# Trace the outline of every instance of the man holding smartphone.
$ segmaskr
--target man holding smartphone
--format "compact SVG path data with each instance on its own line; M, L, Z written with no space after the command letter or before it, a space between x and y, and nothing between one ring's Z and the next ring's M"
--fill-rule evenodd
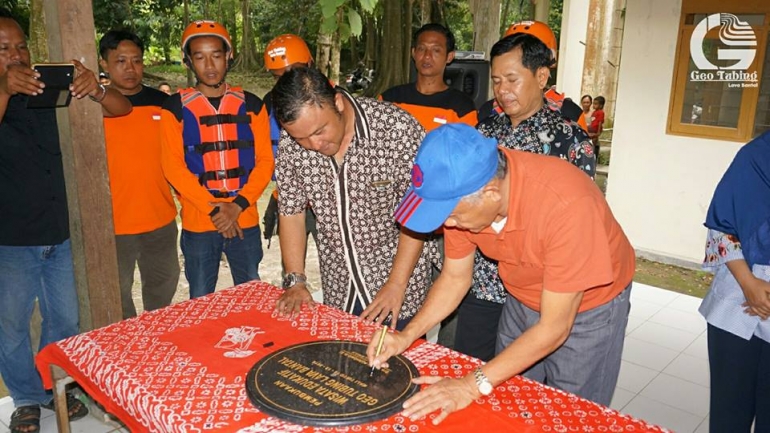
M179 261L176 243L178 230L175 218L177 213L170 187L163 175L161 163L160 120L161 107L169 95L161 91L142 85L144 44L138 36L127 31L109 30L99 41L100 65L111 77L111 87L131 100L133 110L129 115L104 119L105 137L111 189L123 319L137 315L132 295L135 269L138 265L141 277L143 306L145 311L158 309L169 305L176 291L180 273Z
M36 299L43 319L40 347L78 333L78 301L75 287L63 166L55 110L51 108L27 109L27 100L42 94L46 84L39 80L40 74L31 68L30 55L23 30L7 11L0 9L0 142L0 214L4 220L0 227L0 373L16 408L11 417L9 427L12 432L40 431L40 407L53 408L52 395L45 391L34 363L30 331L30 320ZM72 60L77 73L70 87L71 95L80 100L87 96L101 104L106 115L124 115L132 109L130 103L119 93L100 86L94 73L77 61ZM69 393L66 399L70 420L82 418L89 410Z

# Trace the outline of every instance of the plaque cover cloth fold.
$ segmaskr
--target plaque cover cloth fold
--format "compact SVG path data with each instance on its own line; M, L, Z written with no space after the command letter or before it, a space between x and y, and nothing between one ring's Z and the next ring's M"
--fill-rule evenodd
M517 376L498 386L492 395L478 400L462 411L452 414L438 426L431 425L434 415L413 422L397 413L385 419L360 425L335 428L305 426L278 419L260 411L248 400L245 383L248 371L258 360L294 344L322 340L367 341L379 328L348 314L323 305L305 309L293 320L273 314L273 308L282 290L265 283L255 281L154 311L48 345L37 355L36 362L46 387L51 388L50 364L61 367L110 413L116 416L133 432L325 432L334 431L387 432L468 432L482 429L486 432L599 431L624 432L661 432L666 430L572 395ZM461 377L473 371L480 361L419 339L405 354L423 376Z

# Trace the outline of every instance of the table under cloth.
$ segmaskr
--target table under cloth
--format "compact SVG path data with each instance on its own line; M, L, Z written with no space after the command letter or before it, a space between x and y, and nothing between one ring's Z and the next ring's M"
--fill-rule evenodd
M464 410L454 413L436 427L431 422L433 415L414 422L399 413L381 421L338 428L300 426L262 413L251 404L245 389L246 373L260 358L295 343L322 340L367 341L378 328L356 317L324 305L306 308L294 319L274 314L273 308L282 290L268 284L255 281L151 312L48 345L37 355L36 362L46 387L52 387L51 365L59 366L108 412L116 416L133 432L324 432L335 431L358 432L534 432L661 432L666 430L562 391L517 376L498 386L491 396L477 400ZM421 375L460 377L472 371L481 361L424 340L418 340L404 354L417 368Z

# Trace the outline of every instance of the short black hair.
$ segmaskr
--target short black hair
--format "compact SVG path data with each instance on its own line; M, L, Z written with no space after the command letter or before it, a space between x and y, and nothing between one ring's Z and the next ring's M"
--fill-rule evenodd
M101 37L99 44L99 52L101 57L106 60L109 51L117 49L120 43L124 41L128 41L134 43L140 50L143 55L144 51L144 42L135 34L126 30L110 30Z
M580 100L582 102L583 99L588 98L590 103L593 99L592 96L590 94L586 94L582 96Z
M272 102L276 119L281 123L288 123L297 120L300 112L305 106L312 105L320 107L330 106L336 111L335 101L336 91L326 76L316 68L301 66L296 66L287 71L280 77L271 93Z
M446 42L446 46L447 54L456 50L456 43L455 38L453 34L449 29L442 25L437 23L429 23L424 25L414 33L412 41L412 48L416 47L417 41L420 35L424 33L429 31L439 33L445 36Z
M538 38L528 34L522 33L515 33L504 38L495 43L492 48L490 54L491 61L496 57L510 52L517 48L522 51L522 62L523 66L535 74L539 68L544 67L549 68L555 64L552 51Z
M602 108L603 108L606 102L605 98L602 96L596 96L598 97L594 98L594 102L598 102L601 109Z

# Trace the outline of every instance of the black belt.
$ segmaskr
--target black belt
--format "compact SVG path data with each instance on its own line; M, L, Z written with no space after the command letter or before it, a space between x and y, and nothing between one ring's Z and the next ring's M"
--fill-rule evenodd
M206 181L218 180L222 180L236 178L247 174L246 170L242 167L237 167L237 168L226 170L222 170L208 171L200 175L199 176L199 181L202 186Z
M188 148L194 148L196 152L202 155L209 152L216 151L224 151L238 149L254 148L254 142L249 140L229 140L227 141L205 142L192 146L188 146Z
M216 114L218 115L208 115L199 117L199 122L201 125L212 126L220 124L245 123L247 124L251 122L251 116L249 115Z
M209 190L210 193L216 198L227 198L232 197L238 195L239 192L235 191L225 191L213 190Z

